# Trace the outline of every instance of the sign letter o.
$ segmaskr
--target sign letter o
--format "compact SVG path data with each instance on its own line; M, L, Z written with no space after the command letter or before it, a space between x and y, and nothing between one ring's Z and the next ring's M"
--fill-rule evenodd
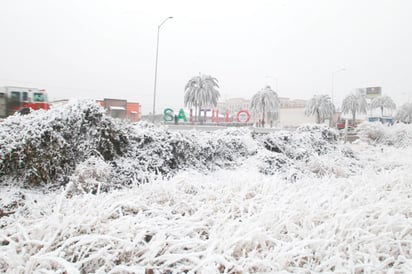
M250 115L248 111L246 110L240 110L237 114L237 116L236 117L238 122L246 123L249 122L250 118Z

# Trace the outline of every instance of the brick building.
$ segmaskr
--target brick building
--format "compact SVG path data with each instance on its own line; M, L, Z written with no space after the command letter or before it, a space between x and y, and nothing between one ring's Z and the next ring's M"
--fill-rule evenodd
M98 100L96 101L107 110L109 115L115 118L127 119L134 122L140 121L140 110L141 108L139 103L135 102L128 102L127 100L121 99L115 99L105 98L102 100Z

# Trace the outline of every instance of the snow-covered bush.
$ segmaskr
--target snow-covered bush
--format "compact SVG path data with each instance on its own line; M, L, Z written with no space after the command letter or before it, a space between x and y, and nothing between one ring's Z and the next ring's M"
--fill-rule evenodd
M301 177L314 175L321 176L333 175L338 177L347 176L355 171L358 166L354 153L347 147L339 147L337 141L338 133L334 130L324 125L315 124L301 126L295 132L287 131L280 131L257 137L267 152L259 152L258 163L258 168L262 173L271 175L276 174L280 174L292 181ZM342 162L346 163L341 166Z
M297 128L297 132L301 132L301 133L305 132L309 133L315 137L317 139L318 139L329 142L330 143L334 143L338 140L339 134L339 132L335 129L331 128L328 126L324 124L304 124L306 125L302 125Z
M406 103L401 106L398 109L394 118L399 121L404 123L411 124L412 122L412 103Z
M78 163L82 162L92 154L97 154L107 160L112 160L117 156L123 154L127 144L127 138L122 132L122 127L112 119L104 114L104 109L93 101L73 101L61 107L47 111L36 111L24 116L16 115L10 117L0 124L0 177L7 176L13 179L23 180L24 184L32 186L47 183L55 182L66 183Z
M412 124L406 124L400 123L392 126L390 129L393 133L392 134L392 142L398 147L412 146Z
M361 141L372 142L381 142L386 139L386 133L387 127L382 124L383 123L377 122L364 122L359 125L358 126L356 130L358 136Z
M111 165L99 157L92 156L76 166L74 173L70 178L73 187L72 191L78 190L84 193L90 193L88 192L96 193L107 190L110 188L111 169L112 169Z
M296 162L282 153L275 153L268 151L260 151L257 157L257 167L259 171L264 174L269 175L281 174L292 181L298 178L298 176L302 174L302 171L297 170Z
M103 109L93 101L73 101L68 104L56 109L31 113L25 116L16 115L8 118L0 126L0 177L23 181L25 185L31 186L51 183L58 184L66 184L72 175L82 177L76 173L91 163L88 159L92 156L102 159L109 168L110 176L106 179L116 186L120 186L143 182L155 177L169 177L179 170L189 168L205 172L219 168L224 168L236 165L243 158L257 152L255 147L249 145L253 143L249 130L230 129L213 133L191 131L177 132L171 132L164 128L145 123L132 124L123 122L105 115ZM92 183L82 182L80 188L84 187L85 191L95 190Z
M333 130L323 125L313 124L315 125L305 125L297 128L295 132L289 131L283 131L273 132L257 138L261 142L263 142L264 147L269 151L286 154L287 157L300 160L308 157L313 154L323 154L334 150L337 143L337 133Z
M173 176L180 170L191 169L204 173L224 168L231 168L241 165L244 160L257 155L255 166L263 173L270 175L278 173L288 176L300 172L314 155L324 155L337 151L337 133L324 125L304 125L293 131L274 131L270 133L255 133L245 128L232 128L213 131L173 131L147 123L129 123L106 116L103 109L93 101L73 101L61 108L31 113L23 117L18 115L10 117L0 124L0 174L3 184L9 180L21 181L27 186L50 184L57 186L66 184L71 180L77 182L75 189L87 192L121 187ZM100 171L105 171L103 176L98 175Z
M136 183L144 182L152 178L167 177L173 176L178 171L184 169L194 169L203 172L207 172L219 168L226 168L235 166L239 164L241 160L257 152L248 145L252 142L249 130L230 129L214 132L183 131L179 132L172 132L160 127L156 127L152 125L143 123L139 123L128 128L128 140L129 144L128 149L124 156L119 158L114 161L113 178L112 182L116 185L128 185Z
M379 122L364 122L359 125L356 132L359 137L361 141L377 144L392 145L399 147L410 146L412 145L412 124L405 124L401 123L390 126L385 125Z

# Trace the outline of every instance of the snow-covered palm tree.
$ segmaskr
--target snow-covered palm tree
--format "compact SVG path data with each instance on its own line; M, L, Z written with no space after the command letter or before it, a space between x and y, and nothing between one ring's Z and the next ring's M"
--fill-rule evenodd
M308 116L312 115L316 115L317 123L320 123L325 121L325 119L330 117L334 114L335 110L335 106L333 104L329 95L315 95L306 103L305 110L305 115Z
M220 93L218 90L219 87L217 79L209 75L200 74L202 75L192 77L188 82L185 87L184 105L187 107L195 107L195 116L198 112L198 117L200 117L200 112L203 107L216 107L218 100L220 97Z
M411 122L412 124L412 103L405 103L399 108L395 116L396 120L398 120L404 123L410 124Z
M355 93L352 93L345 97L342 103L342 112L345 113L351 113L352 115L353 121L353 125L355 125L356 119L356 113L365 113L366 115L367 107L367 102L365 96L359 92Z
M381 117L383 117L383 112L384 108L391 109L396 109L396 105L392 99L388 96L381 96L373 99L370 106L371 106L372 110L374 108L380 108L381 110Z
M278 96L276 92L272 90L270 86L266 86L266 87L257 92L252 98L250 102L250 108L253 112L259 114L257 115L262 115L262 124L264 127L265 118L268 118L271 113L275 121L278 117L279 106L280 104Z

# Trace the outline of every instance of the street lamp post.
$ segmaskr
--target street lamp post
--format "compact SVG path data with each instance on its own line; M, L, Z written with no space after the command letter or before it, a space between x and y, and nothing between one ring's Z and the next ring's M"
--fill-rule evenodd
M158 25L157 38L156 57L155 69L154 86L154 92L153 103L152 120L153 124L155 121L155 114L156 96L157 78L157 71L158 59L159 41L160 28L168 19L172 19L173 17L169 16L171 17L167 17L162 23Z
M331 100L333 104L334 102L334 78L336 73L346 71L346 68L342 68L338 70L332 72L332 83L331 96Z

